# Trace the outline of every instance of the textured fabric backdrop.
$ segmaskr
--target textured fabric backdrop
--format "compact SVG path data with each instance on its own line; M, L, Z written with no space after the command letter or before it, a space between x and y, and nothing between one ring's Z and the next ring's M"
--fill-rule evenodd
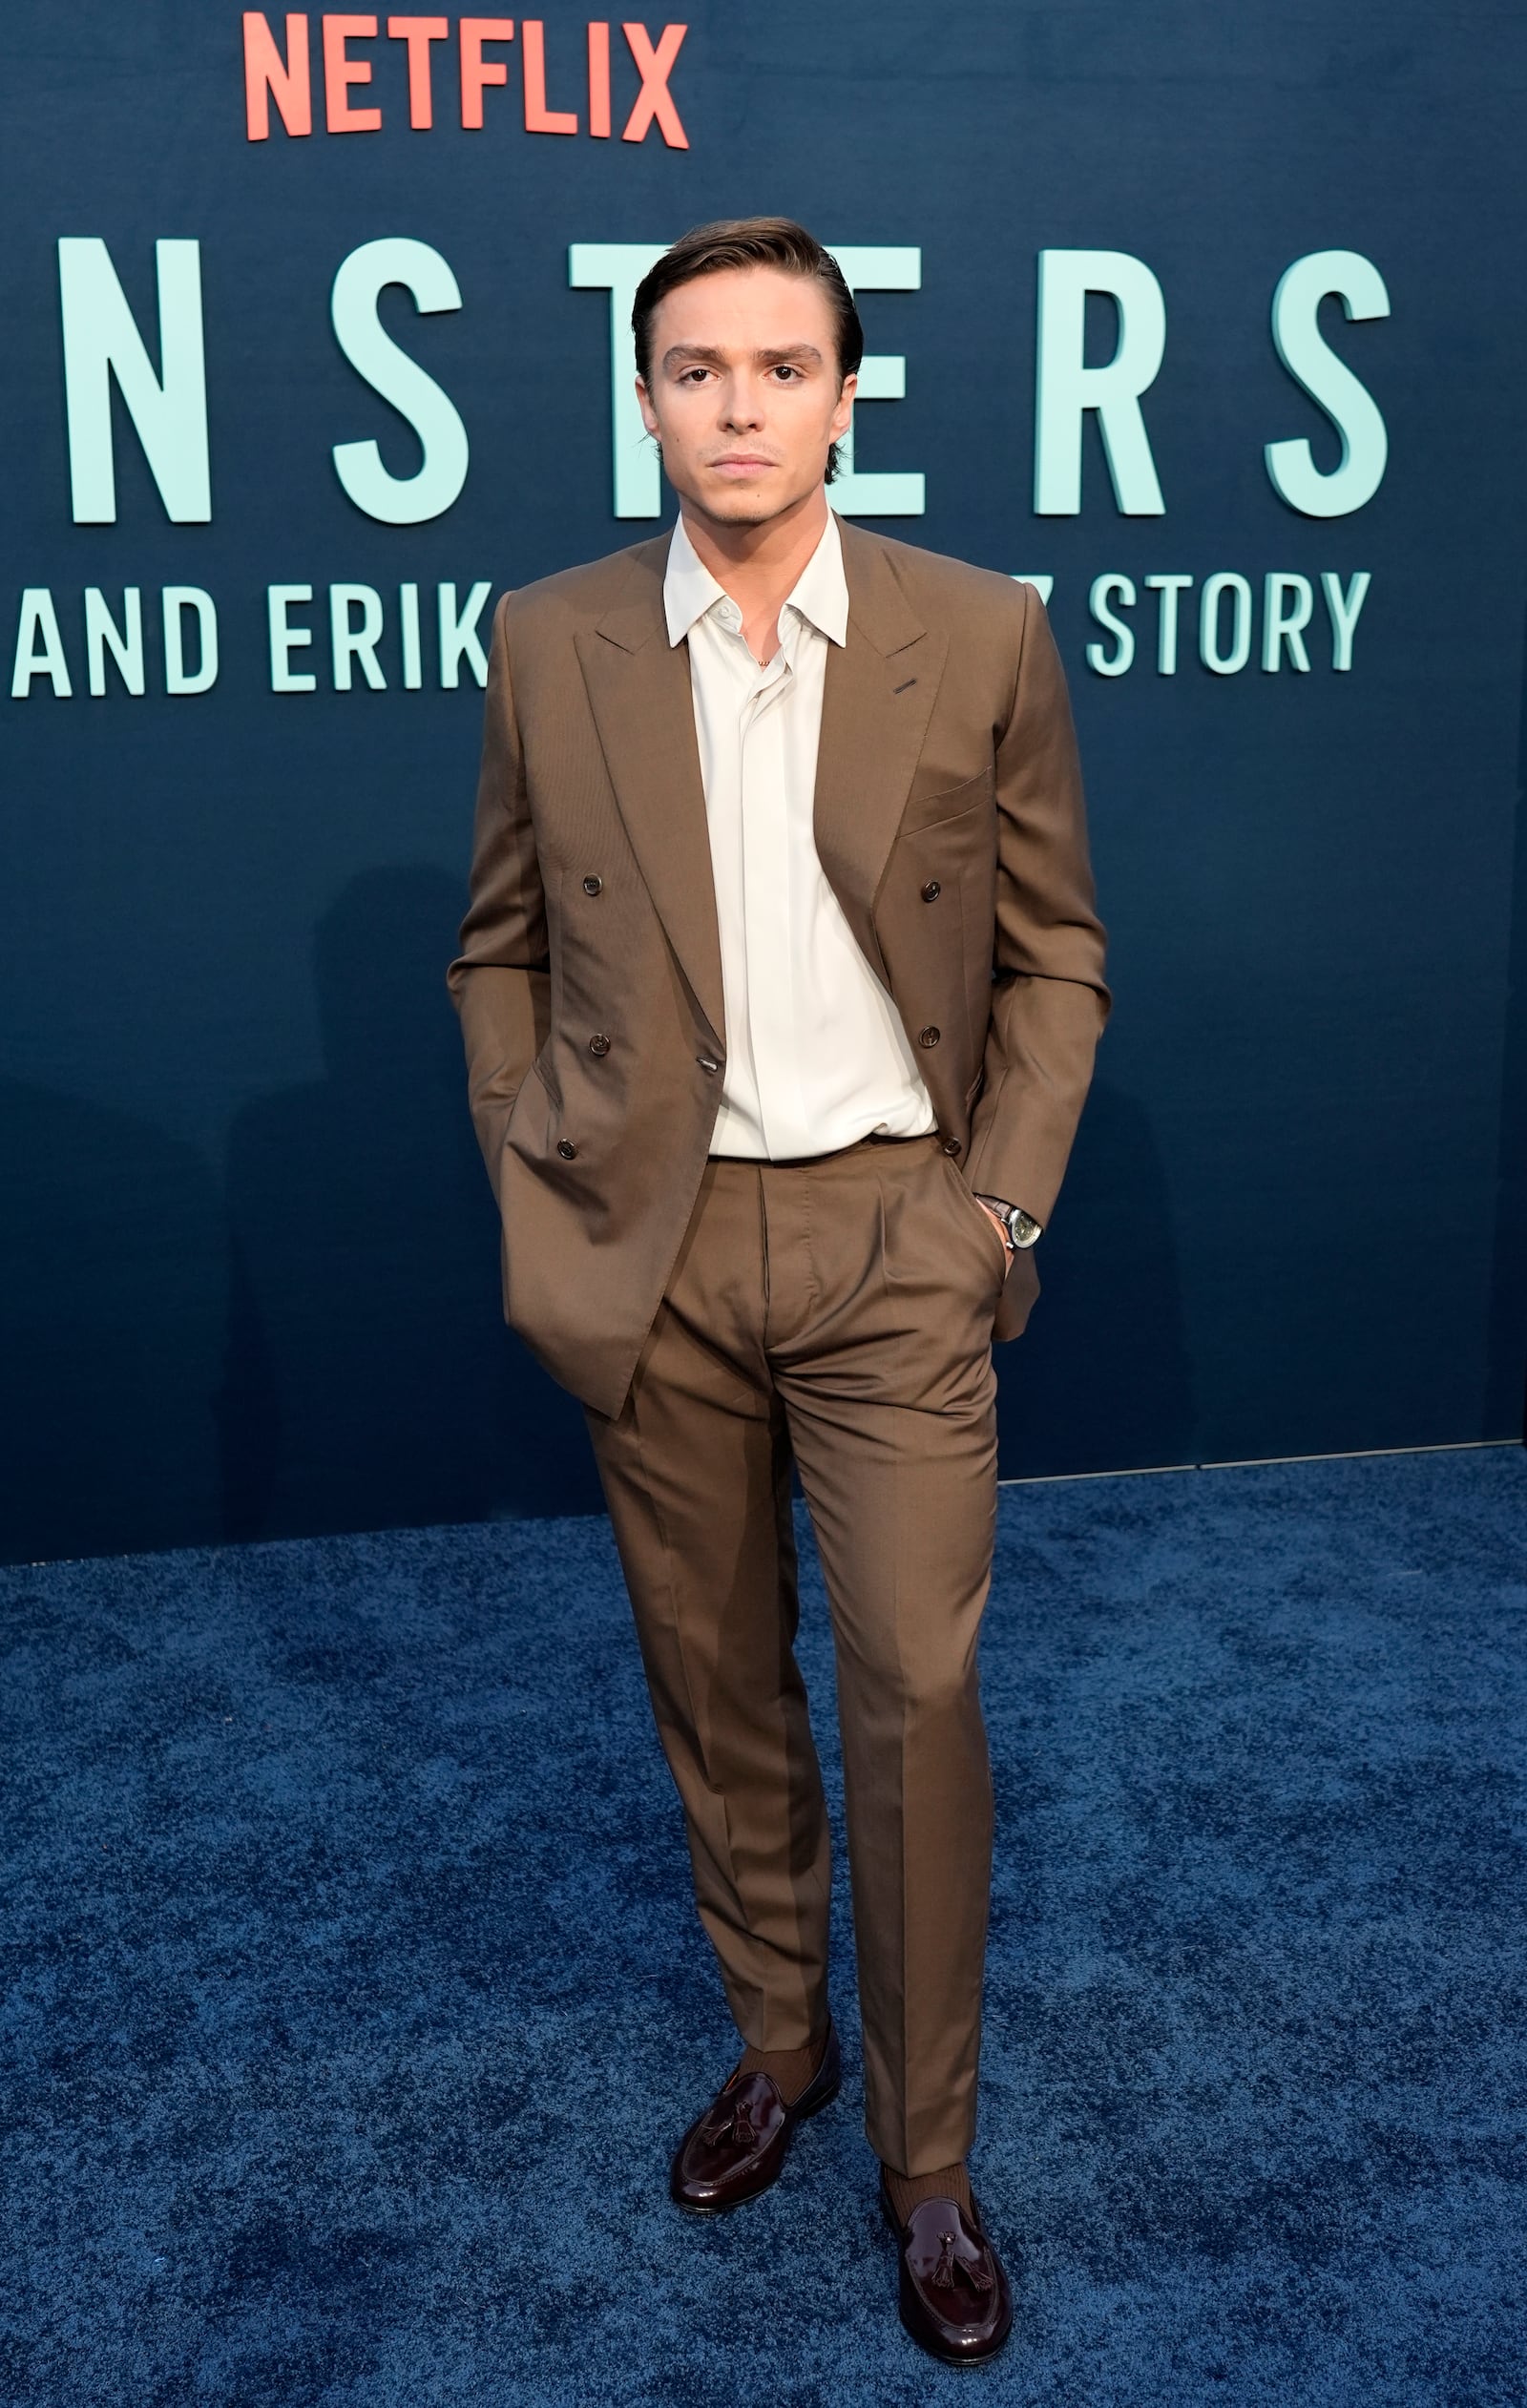
M0 679L0 1555L13 1559L594 1507L580 1419L498 1330L494 1229L441 978L462 906L480 701L469 652L441 687L437 590L468 603L655 530L613 513L610 294L570 282L572 246L662 242L707 215L784 208L837 244L915 253L860 279L881 392L857 411L855 473L922 479L923 513L866 522L994 568L1053 578L1052 616L1076 695L1118 1002L1063 1203L1043 1243L1046 1299L1002 1370L1003 1467L1015 1474L1422 1444L1520 1433L1527 1329L1527 844L1515 855L1527 553L1521 544L1526 17L1374 0L1343 6L844 0L695 10L665 72L676 123L627 135L641 87L632 39L611 23L611 136L591 134L587 17L556 6L543 19L546 105L577 132L528 133L535 27L477 46L505 74L462 124L460 22L432 52L432 124L410 125L405 44L307 13L312 133L247 138L240 8L220 0L9 0L0 28L1 373L9 472L0 483L0 637L13 659L26 591L48 597L68 678ZM156 241L199 244L211 519L174 524L118 397L115 522L72 520L58 248L99 241L158 370ZM1122 513L1090 418L1075 514L1035 513L1035 334L1040 253L1124 253L1161 292L1165 351L1140 405L1162 513ZM471 455L457 498L417 523L383 523L356 501L355 446L401 484L420 471L421 441L343 350L330 321L341 265L382 240L429 247L460 295L454 309L383 292L379 325L439 388ZM1272 296L1292 262L1333 250L1367 261L1389 314L1321 306L1317 330L1383 419L1389 464L1370 500L1334 518L1290 508L1268 479L1266 447L1307 442L1318 475L1336 471L1344 438L1278 357ZM208 692L165 693L160 595L180 585L217 605L220 665ZM128 587L141 596L146 692L132 696L97 635L103 694L89 692L87 594L124 627ZM1309 584L1308 671L1262 666L1268 575ZM1212 576L1245 581L1245 666L1205 667L1199 612ZM337 687L329 619L377 605L376 675ZM266 589L311 588L285 607L311 692L273 692ZM1338 671L1323 579L1367 576L1348 671ZM1161 576L1185 577L1176 670L1160 671ZM1111 358L1119 312L1099 297L1086 308L1087 362ZM1109 575L1134 659L1088 606ZM417 591L420 684L410 687L402 587ZM1222 587L1216 658L1232 660L1236 586Z

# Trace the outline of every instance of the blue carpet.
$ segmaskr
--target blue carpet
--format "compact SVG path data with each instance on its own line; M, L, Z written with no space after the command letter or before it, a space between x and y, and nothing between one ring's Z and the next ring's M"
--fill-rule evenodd
M999 1796L979 2188L1016 2280L1016 2335L986 2374L932 2368L901 2335L860 2117L846 1906L836 1989L850 2056L843 2100L803 2132L780 2187L735 2217L697 2229L663 2195L669 2144L731 2060L730 2029L690 1907L677 1807L658 1754L607 1526L598 1518L450 1528L18 1569L0 1575L7 1893L0 2394L8 2408L473 2408L477 2405L897 2408L959 2397L1087 2407L1521 2402L1527 2395L1526 1459L1510 1449L1008 1489L983 1659ZM813 1562L803 1649L827 1754L831 1667Z

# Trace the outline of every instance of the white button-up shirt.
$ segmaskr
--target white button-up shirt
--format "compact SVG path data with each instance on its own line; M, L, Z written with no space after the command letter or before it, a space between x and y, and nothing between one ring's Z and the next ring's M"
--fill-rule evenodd
M688 640L694 715L705 800L720 935L727 1061L712 1152L778 1160L836 1150L876 1130L898 1136L932 1131L937 1120L894 1004L861 951L822 868L813 838L813 804L827 646L846 643L848 603L837 520L830 511L821 540L779 615L779 649L760 667L743 636L741 609L698 557L680 514L674 527L663 583L669 644Z

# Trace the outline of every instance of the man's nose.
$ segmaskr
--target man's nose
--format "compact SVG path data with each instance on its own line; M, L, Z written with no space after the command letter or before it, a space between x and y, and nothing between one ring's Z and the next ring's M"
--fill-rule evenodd
M762 389L753 380L733 380L726 394L723 412L724 422L730 428L756 427L762 423L764 412Z

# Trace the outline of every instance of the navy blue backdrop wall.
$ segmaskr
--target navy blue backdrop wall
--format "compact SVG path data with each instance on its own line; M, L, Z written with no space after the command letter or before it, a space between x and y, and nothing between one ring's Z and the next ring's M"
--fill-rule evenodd
M466 1118L457 1031L442 982L462 904L481 700L470 645L442 685L436 597L516 584L654 531L613 507L610 294L571 280L571 246L661 242L708 215L786 210L834 243L915 253L861 292L870 351L904 361L904 395L860 406L855 472L923 478L924 510L868 522L1008 572L1045 577L1079 722L1117 1000L1027 1337L1001 1354L1004 1470L1064 1471L1514 1436L1522 1427L1524 1196L1519 798L1523 646L1522 12L1445 13L1408 0L1325 7L784 0L610 33L610 135L601 136L586 15L545 0L544 101L577 130L534 132L535 27L439 21L429 127L409 123L408 42L381 20L269 13L264 139L250 139L241 12L220 2L11 1L3 15L4 595L19 692L1 701L0 1197L5 1434L0 1551L13 1558L594 1505L581 1418L502 1330L492 1206ZM1079 506L1035 510L1036 300L1043 253L1057 291L1083 250L1140 261L1164 299L1164 351L1140 406L1161 512L1083 418ZM376 314L434 384L435 514L390 523L350 497L333 453L374 438L391 480L421 471L421 439L345 354L330 318L341 264L380 240L428 245L454 277L460 306L422 310L393 283ZM1368 262L1388 308L1319 304L1318 328L1382 418L1388 463L1368 500L1324 516L1279 494L1265 448L1307 440L1316 479L1339 471L1345 438L1287 360L1319 356L1314 307L1276 344L1272 295L1293 262L1331 251ZM112 400L115 517L102 500L101 332L113 279L157 372L164 294L188 393L186 258L199 270L209 501L198 515L198 411L155 422L152 394ZM161 595L193 587L216 609L218 675L201 692L167 692ZM348 582L380 597L374 675L336 687L329 588ZM1263 666L1267 576L1308 581L1307 668ZM1150 345L1148 293L1085 301L1086 361ZM312 691L273 691L269 588L311 587L283 606ZM1161 668L1159 576L1182 576L1178 664ZM1349 489L1376 441L1348 389ZM401 586L419 593L419 682L408 684ZM63 276L76 275L74 391L66 394ZM497 64L463 125L462 56ZM1345 669L1324 576L1357 619ZM1204 583L1227 574L1207 648L1200 638ZM128 588L140 596L143 693L136 682ZM450 456L450 408L471 450L463 482ZM201 659L187 607L182 682ZM98 631L109 610L130 676Z

